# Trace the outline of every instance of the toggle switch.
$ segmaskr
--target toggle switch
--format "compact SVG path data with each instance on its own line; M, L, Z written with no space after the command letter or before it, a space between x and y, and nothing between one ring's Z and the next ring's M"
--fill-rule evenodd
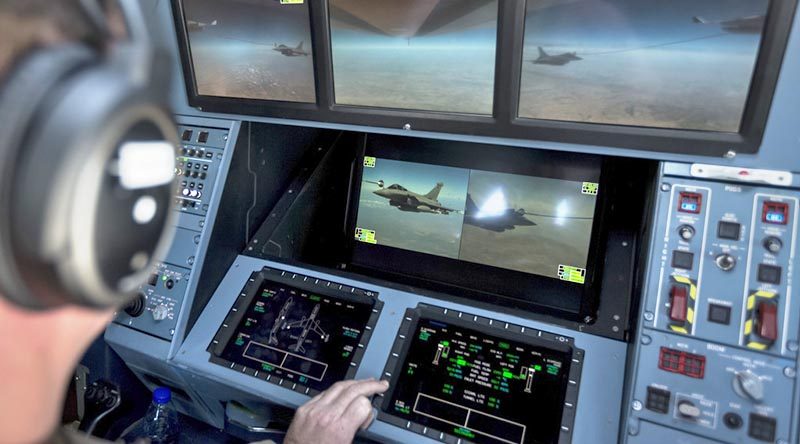
M684 285L673 285L670 290L670 309L669 316L672 321L684 323L687 319L688 301L688 288Z
M777 306L774 302L763 300L758 303L756 314L756 332L759 337L765 340L772 342L777 341L778 331Z

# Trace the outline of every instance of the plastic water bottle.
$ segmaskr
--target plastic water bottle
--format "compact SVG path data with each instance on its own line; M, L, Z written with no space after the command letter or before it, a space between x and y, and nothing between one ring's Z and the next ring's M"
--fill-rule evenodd
M145 414L143 426L146 438L150 439L151 444L172 444L177 443L179 433L178 416L171 403L171 393L169 388L161 387L153 391L152 403Z

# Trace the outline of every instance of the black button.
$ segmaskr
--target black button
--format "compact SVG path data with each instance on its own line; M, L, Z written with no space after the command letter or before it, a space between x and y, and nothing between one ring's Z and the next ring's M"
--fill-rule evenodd
M711 322L727 325L730 325L731 307L723 306L723 305L710 304L709 309L708 320Z
M770 265L764 264L759 264L758 271L758 281L777 285L780 284L781 278L781 267L777 266Z
M672 267L687 270L691 270L693 265L693 253L685 252L675 250L677 251L673 251L672 263Z
M775 418L752 413L749 416L749 420L748 435L757 440L768 442L774 442L775 438L777 422Z
M199 133L198 142L201 143L205 143L208 141L209 133L206 131L204 131Z
M207 173L203 172L204 173L200 173L199 177L201 180L205 180L207 176Z
M196 171L190 173L192 178L197 178L198 176L198 172Z
M165 282L165 287L168 289L172 289L174 286L174 281L170 279Z
M203 170L204 171L208 171L209 167L208 163L207 165L206 163L205 166L204 164L202 168Z
M739 429L743 424L743 418L736 413L732 412L727 412L723 417L723 421L726 426L731 429Z
M206 152L205 156L207 159L211 159L213 156L214 155L210 152Z
M194 165L194 169L199 170L201 166L199 163Z
M732 222L720 221L718 225L718 237L722 239L738 240L740 239L741 227L739 223Z
M647 387L646 409L659 413L666 414L669 410L669 404L671 395L670 391L652 387Z

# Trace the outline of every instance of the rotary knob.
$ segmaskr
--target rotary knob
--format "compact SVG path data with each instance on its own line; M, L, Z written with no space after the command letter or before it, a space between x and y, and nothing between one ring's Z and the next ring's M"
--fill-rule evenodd
M689 241L690 240L694 237L695 233L695 232L694 228L688 225L683 225L679 227L678 232L679 236L685 241Z
M770 252L770 253L775 254L779 253L782 248L782 243L779 238L772 236L768 236L763 242L764 248Z
M761 402L764 398L764 385L760 377L749 370L736 372L733 382L734 391L743 398L751 400L755 402Z
M137 297L124 307L125 313L134 318L140 316L144 312L144 308L146 303L146 297L141 293L136 296Z
M152 309L152 314L154 321L161 321L167 318L169 311L168 307L164 304L160 304Z
M715 258L715 262L718 267L722 270L727 272L731 270L735 267L736 263L736 259L729 254L725 253L719 255Z

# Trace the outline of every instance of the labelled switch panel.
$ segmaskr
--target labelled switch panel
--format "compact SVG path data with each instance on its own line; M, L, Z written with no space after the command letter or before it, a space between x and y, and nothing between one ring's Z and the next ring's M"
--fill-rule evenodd
M683 179L671 185L665 196L661 196L660 219L654 250L660 252L660 261L650 270L644 322L645 327L751 349L774 355L792 357L797 355L800 324L800 312L792 310L792 277L790 271L794 265L799 193L795 191Z
M780 443L796 442L799 418L792 406L797 389L797 360L800 343L800 301L794 293L793 274L798 261L795 255L798 233L798 205L800 193L797 189L701 180L687 176L688 167L664 163L665 175L661 177L650 248L653 253L647 269L638 329L625 442L644 442L638 431L650 429L669 430L675 435L670 442Z
M729 347L672 333L664 333L651 330L647 335L651 343L640 346L638 373L634 388L632 405L642 407L632 411L638 421L646 421L686 431L692 434L723 442L754 443L762 441L756 437L773 436L772 442L781 439L788 443L793 415L791 405L796 379L793 360L785 358L765 358L762 353L739 347Z
M211 202L228 143L229 130L180 125L178 132L181 142L175 164L175 180L176 190L174 211L178 213L175 220L177 225L172 244L162 261L155 266L146 284L141 286L139 296L116 314L115 322L166 340L171 340L175 332L178 317L188 289L189 279L200 247Z

